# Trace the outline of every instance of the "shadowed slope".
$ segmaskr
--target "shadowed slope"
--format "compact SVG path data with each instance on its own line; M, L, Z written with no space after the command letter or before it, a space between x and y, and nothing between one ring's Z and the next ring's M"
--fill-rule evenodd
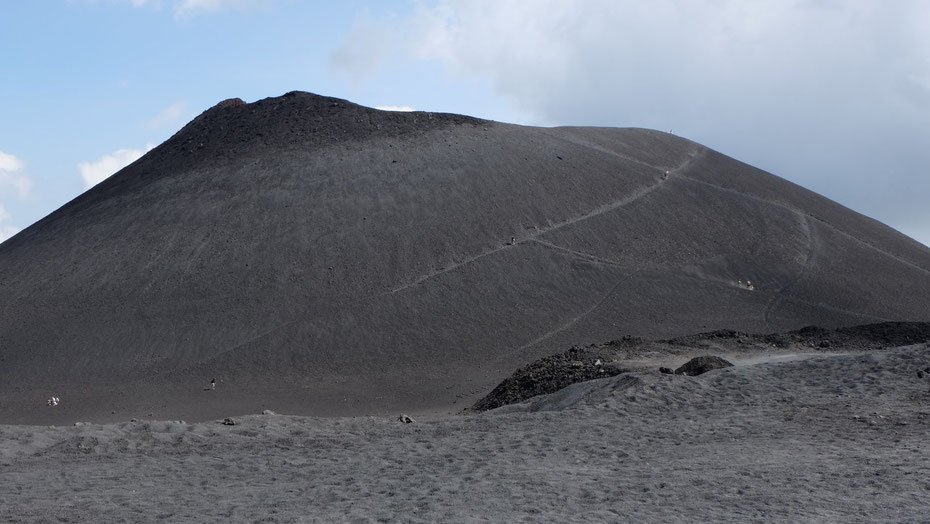
M521 363L571 346L616 338L621 334L667 337L720 328L765 332L816 324L829 327L884 320L924 320L930 304L930 251L886 227L794 185L681 138L642 129L530 128L447 114L384 112L304 92L247 104L233 99L210 109L146 156L0 246L0 396L0 422L46 420L34 410L53 392L68 400L68 416L126 419L128 414L207 418L268 407L301 414L349 414L401 410L453 409L457 399L475 400ZM216 395L201 390L212 375L221 381ZM738 288L737 279L754 281L756 292Z

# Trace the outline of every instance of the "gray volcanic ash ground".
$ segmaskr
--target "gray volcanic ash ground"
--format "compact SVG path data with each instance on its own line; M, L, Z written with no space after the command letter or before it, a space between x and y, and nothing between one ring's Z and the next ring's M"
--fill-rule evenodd
M77 521L465 522L720 521L926 521L930 496L926 439L930 422L930 249L885 226L793 184L681 137L645 129L523 127L450 114L385 112L310 93L296 92L247 104L235 98L209 109L145 156L0 246L0 520L18 522ZM699 356L716 355L736 365L697 376L660 373Z
M47 429L33 426L0 426L0 490L4 495L0 519L11 522L86 521L443 522L713 522L831 522L925 522L930 488L930 454L925 443L930 425L930 381L916 372L930 367L926 344L865 353L811 355L786 361L760 359L693 377L642 370L571 386L559 392L481 414L402 423L397 420L367 417L324 419L269 415L233 417L234 426L215 421L197 423L144 421Z

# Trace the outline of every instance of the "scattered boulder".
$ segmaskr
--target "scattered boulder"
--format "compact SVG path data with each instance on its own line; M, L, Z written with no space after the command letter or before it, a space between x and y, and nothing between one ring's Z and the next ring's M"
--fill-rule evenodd
M660 367L659 370L660 373L667 374L673 374L674 372L673 370L667 367Z
M407 424L415 422L412 418L405 414L400 414L399 419L401 422Z
M236 425L236 421L233 419L228 417L223 420L222 424L225 425L231 426Z
M262 411L263 416L264 415L275 415L277 414L273 411L268 409L266 409Z
M712 355L695 357L674 371L675 374L690 376L696 376L712 370L724 368L733 366L733 364L720 357Z

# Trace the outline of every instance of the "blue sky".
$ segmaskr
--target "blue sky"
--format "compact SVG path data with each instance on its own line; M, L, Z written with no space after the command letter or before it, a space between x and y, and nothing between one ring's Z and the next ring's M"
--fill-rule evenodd
M298 89L343 98L368 106L406 106L421 110L453 112L530 125L592 125L667 129L810 188L930 245L930 41L930 2L900 0L893 2L810 0L745 2L732 0L444 0L409 2L262 0L51 0L0 3L0 240L36 221L168 137L203 110L230 96L252 101Z

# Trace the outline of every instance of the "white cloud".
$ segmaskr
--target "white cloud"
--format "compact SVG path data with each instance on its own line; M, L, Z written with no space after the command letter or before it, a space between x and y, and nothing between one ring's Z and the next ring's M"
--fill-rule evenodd
M0 242L2 242L19 232L22 229L17 226L12 225L8 223L11 217L2 204L0 204Z
M15 189L20 199L24 199L29 195L32 185L31 179L22 172L25 165L20 159L13 155L0 151L0 196L3 196L9 188Z
M384 111L410 112L415 111L415 109L411 107L407 106L402 106L387 105L383 106L376 106L376 109Z
M170 5L175 18L179 20L189 19L199 14L217 12L228 8L241 9L268 4L274 0L108 0L112 3L120 2L138 8L146 7L159 10L166 5ZM91 3L95 3L100 0L82 0Z
M31 179L24 174L25 163L14 155L0 151L0 197L4 197L9 189L13 189L21 201L29 195L32 185ZM0 203L0 243L18 233L21 228L9 222L13 219L2 203Z
M178 124L187 111L186 103L182 101L178 101L165 108L154 117L146 123L146 127L151 129L169 126L173 127L174 125Z
M136 8L147 6L156 9L160 9L165 0L66 0L70 3L82 3L95 5L102 3L111 5L128 4Z
M270 0L179 0L175 3L174 14L176 19L188 19L198 14L214 12L229 8L236 9L243 9L268 4Z
M13 155L5 153L0 150L0 171L5 171L12 172L21 170L24 166L24 163L19 159Z
M330 68L336 72L345 75L357 84L369 79L372 75L381 70L392 54L398 54L399 50L403 48L407 32L399 30L389 24L372 21L367 12L355 21L350 37L343 41L330 58ZM400 51L402 55L407 51Z
M123 168L135 161L155 146L149 143L144 150L136 149L120 149L106 155L104 155L94 162L82 162L77 165L80 175L84 182L86 190L99 183Z
M176 4L174 11L176 17L185 17L197 12L207 12L219 10L225 2L222 0L182 0Z

